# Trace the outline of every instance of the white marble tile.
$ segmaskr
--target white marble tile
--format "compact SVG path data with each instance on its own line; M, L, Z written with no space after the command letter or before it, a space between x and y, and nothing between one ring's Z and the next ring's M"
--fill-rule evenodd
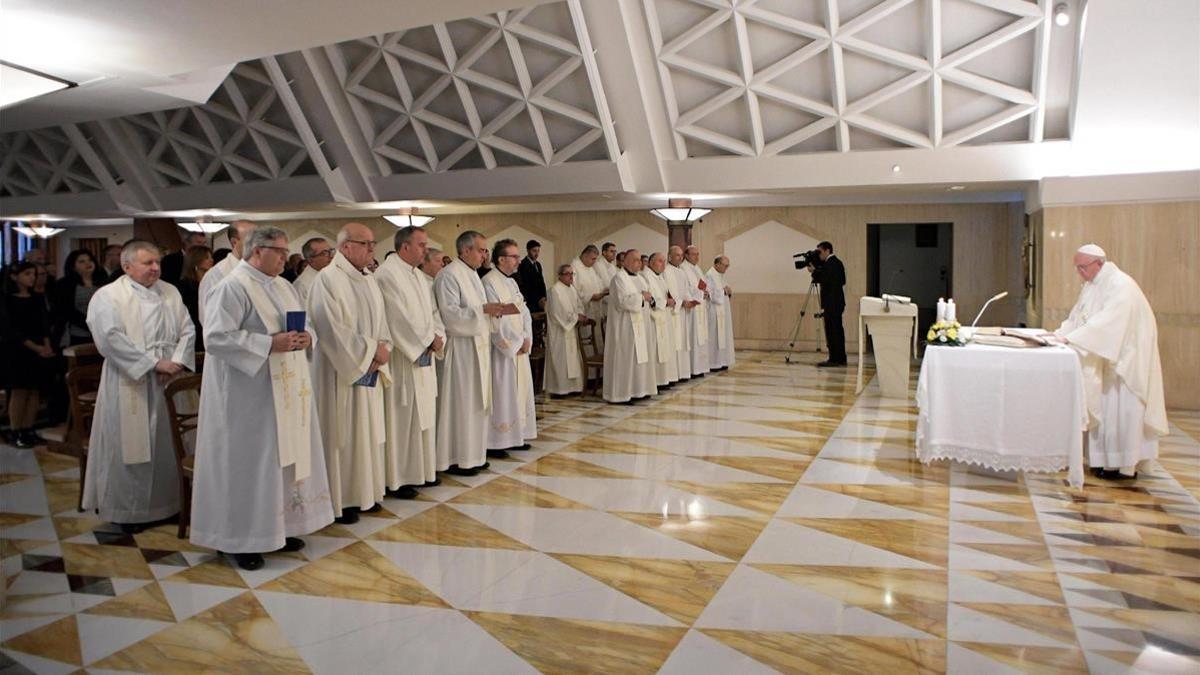
M996 619L987 615L951 602L948 613L948 638L955 641L966 642L980 642L998 644L1050 647L1066 647L1073 646L1042 635L1034 630Z
M396 519L383 517L375 517L369 514L360 515L358 522L351 524L340 526L352 532L361 539L393 525L398 522Z
M340 537L330 537L314 535L308 535L302 538L306 543L305 547L301 552L304 557L309 561L317 560L345 547L358 540Z
M76 616L82 659L85 665L95 662L138 642L172 625L171 623L141 619L79 614Z
M66 574L26 570L21 572L14 582L9 586L7 593L13 596L21 595L66 593L71 591Z
M41 540L49 542L58 541L57 533L49 517L35 519L25 523L0 530L0 537L12 539L24 539ZM6 510L11 505L6 502L0 502ZM17 512L29 513L29 510ZM14 509L18 505L13 504Z
M726 559L706 550L687 544L607 513L574 509L550 509L459 504L453 504L454 508L538 550L548 552L637 557L721 561Z
M981 544L1031 544L1029 540L961 522L951 521L949 525L950 542L964 544L970 543Z
M537 673L535 669L458 611L416 606L367 602L263 592L257 592L258 598L308 665L317 675L401 671L415 673Z
M374 541L370 544L436 594L458 609L603 621L678 626L678 622L618 591L542 553L530 551L453 547Z
M245 592L245 588L238 588L181 582L173 582L168 579L159 582L160 587L177 620L181 622L212 607L224 602Z
M1020 522L1028 520L1021 517L963 503L951 501L949 513L951 520L1003 521L1012 522Z
M947 645L947 652L946 673L975 673L991 675L1019 675L1023 672L1013 668L968 649L961 645L949 641Z
M1045 605L1050 606L1059 604L1028 593L975 577L964 572L950 570L948 574L948 599L952 602Z
M0 486L0 502L6 512L39 515L49 515L49 511L43 481L40 477L35 476L24 480L17 481Z
M12 618L0 619L0 634L7 640L49 624L55 622L73 612L66 613L56 613L33 616L20 616ZM105 601L110 598L102 597Z
M883 472L869 465L857 465L844 462L828 460L818 457L810 464L801 478L800 483L843 483L852 484L903 485L924 484L925 481L918 479L905 480Z
M600 510L648 513L664 513L668 515L714 515L757 516L761 514L734 505L671 487L661 482L639 479L613 479L520 474L513 477L522 481Z
M775 514L776 517L841 518L869 519L934 520L931 516L914 511L818 488L798 484Z
M1008 571L1047 571L1039 567L951 543L949 549L949 569Z
M803 457L796 453L772 449L767 447L729 438L717 437L702 437L679 435L660 435L615 433L607 437L678 455L691 456L738 457L742 456L771 457L783 459L795 459Z
M67 592L44 595L11 595L7 599L6 609L14 615L26 615L56 613L61 614L71 614L82 611L111 599L110 596Z
M138 589L152 582L146 579L135 579L129 578L111 577L110 582L117 596L120 596Z
M64 675L78 670L78 666L54 660L38 657L13 650L6 649L2 652L29 670L40 675Z
M42 472L33 448L26 448L20 449L10 445L0 443L0 452L4 458L2 465L4 473L20 474L34 476L41 476Z
M669 455L646 455L595 453L581 453L561 452L561 456L577 459L642 478L661 480L673 480L706 483L738 482L757 483L778 483L783 481L773 477L741 470L694 458Z
M745 422L714 420L665 420L657 419L652 422L669 433L682 434L692 434L702 436L803 438L819 438L820 436L803 432L793 431L776 427Z
M869 460L880 459L905 459L914 457L914 450L909 447L880 441L876 442L870 442L831 437L821 449L817 457L826 458L865 459Z
M659 671L659 675L695 675L699 673L726 673L742 675L767 675L779 672L712 638L696 630L689 630Z
M888 551L785 521L776 519L770 522L744 557L742 561L750 563L775 563L813 565L858 566L927 569L938 569L932 565Z

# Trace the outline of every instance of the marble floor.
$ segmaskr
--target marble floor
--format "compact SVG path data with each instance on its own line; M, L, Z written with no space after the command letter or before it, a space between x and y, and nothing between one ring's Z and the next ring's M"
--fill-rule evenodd
M614 407L598 401L551 401L539 406L541 436L531 449L473 478L446 479L414 501L387 500L383 510L351 526L333 525L310 537L303 552L269 556L265 568L247 573L175 536L172 526L126 536L75 508L78 472L71 458L0 447L0 539L5 595L0 617L0 671L49 673L130 671L491 673L550 672L652 673L901 672L1200 672L1200 415L1176 413L1157 468L1130 487L1091 479L1082 492L1071 491L1062 475L1014 477L913 460L914 408L853 389L853 372L784 364L780 354L745 353L735 369L677 387L650 403Z

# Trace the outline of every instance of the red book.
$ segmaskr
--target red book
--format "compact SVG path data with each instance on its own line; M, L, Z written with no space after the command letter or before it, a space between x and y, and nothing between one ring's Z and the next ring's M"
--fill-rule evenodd
M703 291L703 290L707 290L707 284L705 280L704 279L700 279L698 283L698 288Z

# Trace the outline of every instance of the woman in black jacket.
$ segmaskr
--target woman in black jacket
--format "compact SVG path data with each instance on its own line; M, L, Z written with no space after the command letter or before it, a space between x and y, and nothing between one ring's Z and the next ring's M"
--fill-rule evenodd
M7 365L3 370L3 384L9 393L8 403L9 417L13 443L19 448L27 448L45 442L34 432L34 424L41 404L41 394L53 379L55 353L50 344L50 323L43 298L33 290L38 274L38 266L24 261L14 265L9 271L4 298L5 308L2 348L4 361Z
M87 307L96 291L108 281L107 276L103 269L98 266L91 252L83 248L70 252L65 262L63 277L56 282L51 301L55 322L55 335L63 346L92 343L93 339L86 323Z

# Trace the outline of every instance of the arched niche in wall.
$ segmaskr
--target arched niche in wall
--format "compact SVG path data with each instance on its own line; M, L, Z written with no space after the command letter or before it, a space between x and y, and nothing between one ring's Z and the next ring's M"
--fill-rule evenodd
M807 271L794 269L792 254L814 249L819 241L809 235L772 220L764 222L725 241L724 254L730 258L731 265L725 276L728 283L735 292L750 293L805 293L811 281L811 276ZM711 265L712 257L701 261L705 270Z

